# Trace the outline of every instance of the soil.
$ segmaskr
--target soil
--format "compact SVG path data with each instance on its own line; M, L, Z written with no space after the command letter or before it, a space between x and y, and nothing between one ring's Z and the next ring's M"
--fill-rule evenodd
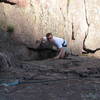
M0 100L99 100L100 98L100 59L90 57L82 56L70 56L70 55L64 59L60 59L56 60L52 59L41 60L21 61L19 61L19 66L15 68L11 68L10 72L2 72L0 75L0 80L1 84L0 89ZM10 85L8 84L8 86L3 84L4 83L11 83ZM16 84L11 84L15 82ZM17 84L16 82L17 80L18 82Z

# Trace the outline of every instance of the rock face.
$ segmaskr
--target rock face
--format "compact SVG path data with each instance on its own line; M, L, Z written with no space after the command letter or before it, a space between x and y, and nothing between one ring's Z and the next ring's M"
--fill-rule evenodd
M96 56L100 57L100 53L99 49L98 48L100 48L99 44L100 42L100 22L99 24L100 18L100 11L99 13L100 7L100 1L98 0L62 0L64 1L60 0L7 0L10 2L15 3L15 5L12 5L8 3L3 3L5 2L0 3L0 26L4 28L5 30L10 25L12 25L14 29L14 32L13 37L27 44L30 44L31 46L35 46L35 42L37 38L38 39L42 36L44 36L47 32L51 32L56 36L62 37L66 39L68 42L68 47L70 50L70 52L77 54L81 54L83 50L83 42L85 46L85 48L92 50L98 49L96 52L95 50L95 56ZM86 38L84 37L87 36Z

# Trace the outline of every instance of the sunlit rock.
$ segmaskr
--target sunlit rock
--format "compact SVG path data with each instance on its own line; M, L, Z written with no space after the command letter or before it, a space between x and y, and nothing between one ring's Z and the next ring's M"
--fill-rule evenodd
M35 41L46 34L46 33L51 32L53 33L53 35L61 37L67 40L68 42L68 47L71 53L80 54L82 53L83 49L83 44L86 46L84 47L91 50L95 50L94 54L100 56L99 49L97 52L96 49L100 48L99 44L100 42L100 22L99 24L100 18L100 1L98 0L73 0L9 0L9 2L12 2L17 4L15 5L11 5L7 3L1 3L0 5L0 9L2 9L0 15L0 22L3 22L3 25L6 29L8 25L13 25L14 29L14 32L13 37L18 40L23 42L24 43L29 44L34 47L35 45ZM89 50L88 51L88 53L91 53ZM85 38L86 34L88 36ZM3 20L6 19L5 21Z

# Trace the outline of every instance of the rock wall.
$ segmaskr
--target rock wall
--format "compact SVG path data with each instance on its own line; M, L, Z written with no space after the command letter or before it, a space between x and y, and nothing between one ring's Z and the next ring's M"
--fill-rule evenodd
M100 22L99 24L100 18L100 1L98 0L5 0L10 2L9 3L3 2L0 3L0 22L2 27L2 24L5 29L10 25L13 25L14 29L14 33L13 35L16 39L20 40L25 43L30 44L33 46L35 46L35 42L37 38L38 39L42 36L43 36L48 32L52 32L55 36L59 36L65 38L68 42L68 47L72 53L81 54L83 50L83 41L84 43L86 48L93 50L100 48L99 44L100 42ZM100 57L100 52L99 50L95 52L95 56L96 56ZM10 3L15 3L15 5L11 5ZM86 36L88 37L85 38L85 36ZM85 39L85 41L84 42L84 37Z

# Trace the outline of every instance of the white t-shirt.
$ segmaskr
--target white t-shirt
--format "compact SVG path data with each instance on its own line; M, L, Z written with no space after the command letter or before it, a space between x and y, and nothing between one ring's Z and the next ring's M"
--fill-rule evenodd
M57 37L53 36L53 39L58 48L62 48L63 47L62 44L64 43L64 45L67 45L67 41L62 38ZM43 37L43 38L47 40L46 37ZM65 43L63 42L65 41Z

